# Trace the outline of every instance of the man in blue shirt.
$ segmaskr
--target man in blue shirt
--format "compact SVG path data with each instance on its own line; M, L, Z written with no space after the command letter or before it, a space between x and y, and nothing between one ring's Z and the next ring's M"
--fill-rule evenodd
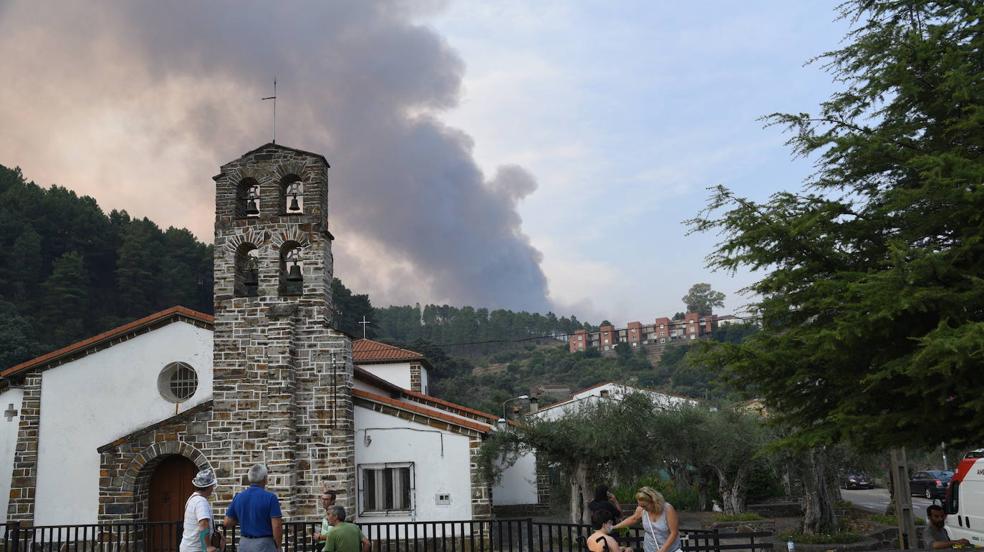
M224 522L227 531L231 531L237 523L241 526L240 533L239 552L279 552L282 545L282 515L278 497L265 489L268 481L268 470L264 465L256 464L251 467L248 474L250 487L236 495L226 511Z

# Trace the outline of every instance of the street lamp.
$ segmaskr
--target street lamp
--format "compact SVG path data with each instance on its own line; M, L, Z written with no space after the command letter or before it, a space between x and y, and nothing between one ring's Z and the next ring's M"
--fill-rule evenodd
M521 400L525 400L529 399L529 396L524 394L517 397L512 398L508 399L502 403L502 410L503 416L502 416L504 420L508 420L508 417L506 409L507 404L513 401Z

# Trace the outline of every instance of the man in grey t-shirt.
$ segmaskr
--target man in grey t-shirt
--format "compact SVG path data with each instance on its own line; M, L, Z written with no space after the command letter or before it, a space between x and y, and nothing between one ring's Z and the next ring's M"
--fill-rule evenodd
M968 539L951 540L945 525L946 514L943 508L938 505L934 504L927 507L927 526L924 532L923 541L923 548L936 549L942 549L951 548L955 545L969 545Z

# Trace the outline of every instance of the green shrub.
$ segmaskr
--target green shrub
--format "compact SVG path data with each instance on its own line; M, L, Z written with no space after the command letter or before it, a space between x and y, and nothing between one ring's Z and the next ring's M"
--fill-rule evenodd
M896 517L894 515L878 514L872 514L870 517L871 520L877 523L887 525L896 525L897 523Z
M846 544L858 542L862 540L863 536L859 534L851 532L842 532L823 534L806 534L795 532L787 532L779 535L778 540L783 541L792 540L796 543L813 544Z
M746 513L732 514L718 514L713 517L715 522L733 522L756 521L766 519L757 513L753 512L744 512Z
M749 475L747 486L747 492L746 499L747 503L757 503L772 498L785 496L785 490L782 484L781 476L771 467L764 462L760 461L755 463Z
M893 526L897 525L897 519L895 515L873 514L868 518L877 523ZM926 520L920 517L915 517L915 525L920 526L926 525Z
M634 509L636 503L634 495L640 487L649 486L661 493L668 503L672 504L679 511L697 511L699 502L696 487L680 487L673 482L658 475L638 479L633 485L620 486L612 490L622 506L623 511L630 512Z

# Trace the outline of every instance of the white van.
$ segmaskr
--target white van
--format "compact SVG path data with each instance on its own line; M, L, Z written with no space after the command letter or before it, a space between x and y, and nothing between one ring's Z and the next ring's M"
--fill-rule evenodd
M944 507L947 514L946 527L951 539L955 540L965 538L978 547L984 546L984 449L978 449L967 454L960 463L948 487L944 501Z

